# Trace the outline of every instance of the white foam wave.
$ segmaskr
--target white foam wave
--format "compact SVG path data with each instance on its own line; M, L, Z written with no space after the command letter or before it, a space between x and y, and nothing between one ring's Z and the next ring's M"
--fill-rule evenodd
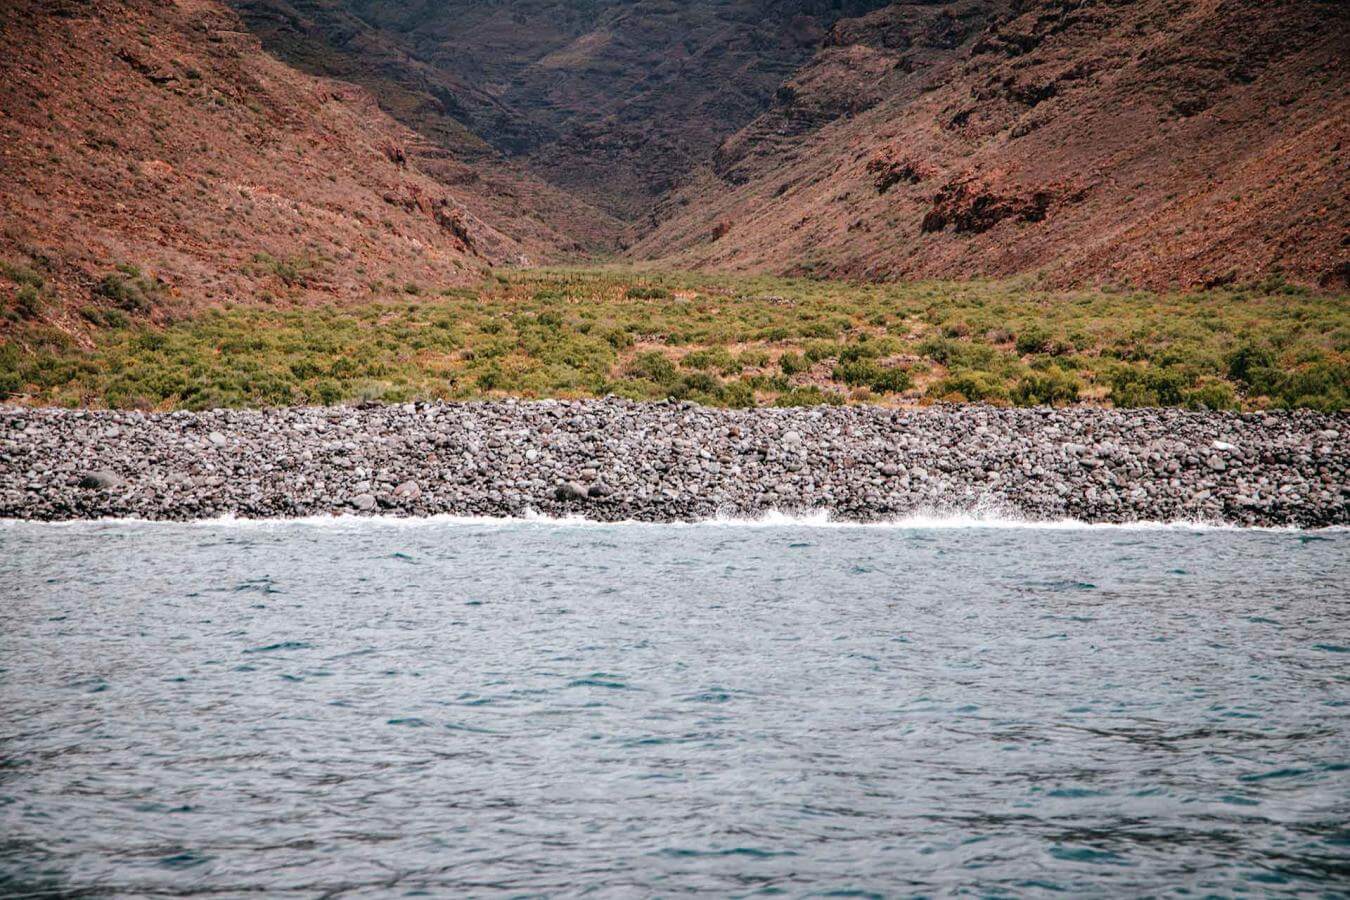
M1081 530L1219 532L1229 531L1287 533L1349 531L1350 527L1338 526L1304 530L1293 526L1244 526L1228 523L1197 520L1141 521L1118 523L1087 522L1068 518L1051 520L1031 519L990 508L966 510L928 510L884 520L860 522L837 519L824 510L801 512L770 511L755 517L721 516L696 521L652 522L637 520L603 521L577 516L554 517L531 512L519 517L465 516L440 514L420 517L388 515L364 516L346 514L283 518L242 518L231 515L185 522L169 522L132 518L114 518L41 523L44 527L62 527L123 524L174 527L259 529L270 530L296 527L346 529L454 527L495 528L535 527L601 529L622 527L678 529L701 528L921 530L982 529L1072 531ZM0 519L0 527L39 524L13 519Z

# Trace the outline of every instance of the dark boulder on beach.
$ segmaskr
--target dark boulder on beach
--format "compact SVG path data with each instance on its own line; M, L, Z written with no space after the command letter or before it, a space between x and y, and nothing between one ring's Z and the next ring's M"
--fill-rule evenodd
M125 482L120 476L110 470L97 470L84 475L78 482L79 487L89 490L111 490L122 486Z
M560 501L585 500L591 496L587 487L579 482L563 482L556 487L554 494L556 499Z

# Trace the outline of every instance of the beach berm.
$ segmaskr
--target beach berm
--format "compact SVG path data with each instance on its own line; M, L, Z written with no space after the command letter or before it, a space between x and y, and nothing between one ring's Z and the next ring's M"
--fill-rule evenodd
M1224 413L1175 409L1017 408L953 404L903 411L866 405L736 410L685 403L605 400L500 401L157 413L0 407L0 518L55 520L115 517L179 520L347 515L472 516L578 515L599 520L683 521L819 511L841 520L880 521L921 513L984 511L1036 521L1072 519L1090 522L1192 521L1246 525L1318 527L1350 524L1350 417L1303 411Z

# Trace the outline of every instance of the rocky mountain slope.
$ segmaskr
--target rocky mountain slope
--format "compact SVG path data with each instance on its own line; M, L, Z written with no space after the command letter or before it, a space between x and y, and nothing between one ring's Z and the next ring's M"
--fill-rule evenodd
M304 75L269 55L233 12L213 0L10 0L0 6L0 240L0 296L10 316L42 316L68 329L106 315L169 315L234 301L318 302L474 281L489 265L547 260L611 244L619 224L538 179L496 160L491 166L466 162L389 118L366 91L349 83Z
M602 257L622 248L630 261L654 265L886 279L1034 275L1054 284L1210 285L1275 276L1342 291L1350 278L1350 178L1350 6L1336 0L705 0L590 0L581 4L538 0L8 0L0 5L0 298L6 319L37 318L72 332L108 315L167 315L236 301L312 303L471 281L491 266Z
M632 253L683 265L879 278L1001 276L1040 271L1055 282L1119 282L1156 287L1221 283L1275 274L1332 289L1345 289L1350 270L1350 91L1350 6L1322 0L935 0L899 3L835 27L814 59L784 84L772 108L722 144L711 166L652 212L649 232Z
M455 127L464 126L498 150L522 158L542 177L622 217L638 218L689 171L709 159L720 141L763 111L784 79L810 58L835 20L885 6L884 0L725 0L673 3L668 0L592 0L582 3L530 0L496 3L452 0L230 0L272 50L308 70L354 80L370 88L403 121L447 144L462 140Z

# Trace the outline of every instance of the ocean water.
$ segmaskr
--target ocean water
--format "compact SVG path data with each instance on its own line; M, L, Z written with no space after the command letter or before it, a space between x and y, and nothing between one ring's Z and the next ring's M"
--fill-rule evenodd
M426 522L0 524L0 895L431 896L492 895L782 895L1287 894L1345 896L1350 868L1350 534L1162 528L996 527L961 521L836 528L817 522L661 526L439 520Z

